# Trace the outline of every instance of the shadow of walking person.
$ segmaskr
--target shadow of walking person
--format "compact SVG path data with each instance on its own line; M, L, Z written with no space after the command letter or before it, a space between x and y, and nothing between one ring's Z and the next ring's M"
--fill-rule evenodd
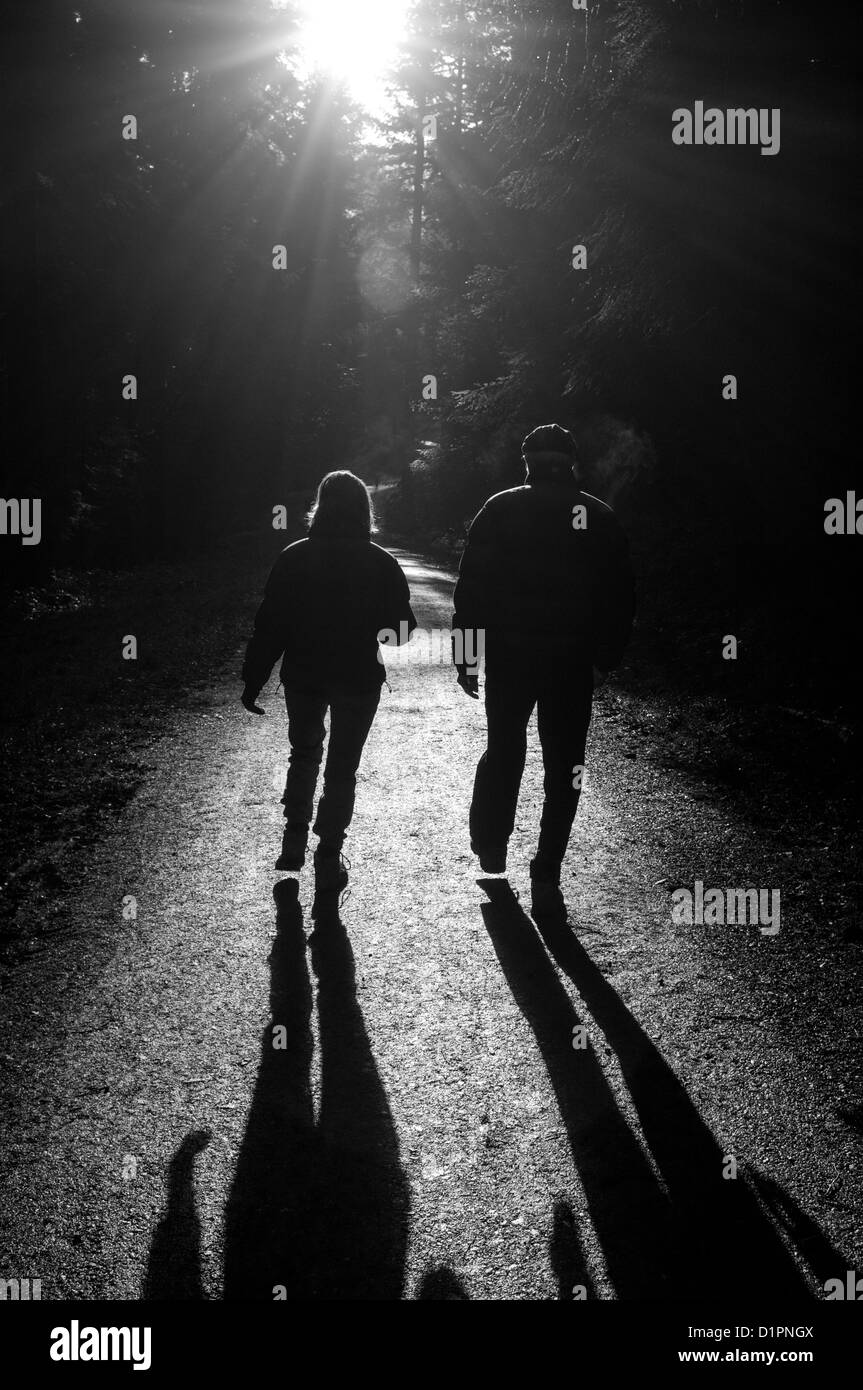
M397 1136L356 996L353 952L335 903L326 911L318 905L316 927L309 944L316 978L321 1062L320 1114L315 1120L310 1073L313 1051L311 1026L312 990L296 879L276 885L277 931L271 955L271 1021L263 1033L260 1066L226 1214L225 1299L400 1299L403 1290L410 1196L400 1161Z
M423 1276L417 1289L416 1296L417 1301L468 1301L469 1297L464 1286L449 1266L442 1265L430 1268Z
M568 1301L573 1299L576 1286L584 1291L584 1296L592 1298L596 1296L592 1282L589 1276L584 1252L580 1239L574 1214L570 1203L564 1200L558 1200L554 1207L552 1236L549 1248L551 1262L558 1286L558 1299Z
M679 1299L751 1294L804 1298L811 1296L803 1276L742 1177L732 1181L723 1179L723 1153L679 1081L568 929L544 927L545 944L576 985L595 1021L594 1044L598 1028L616 1053L659 1175L658 1179L621 1110L593 1048L573 1049L573 1030L582 1024L548 957L537 931L504 880L479 880L491 900L481 908L485 923L512 992L535 1034L553 1086L611 1282L618 1298Z
M623 1115L593 1049L574 1050L573 1031L581 1023L534 929L505 880L479 880L491 900L481 908L487 930L514 997L535 1034L552 1083L595 1228L606 1261L609 1277L619 1298L668 1298L682 1295L692 1277L668 1238L672 1227L670 1208L647 1160Z
M166 1209L157 1226L150 1246L142 1296L146 1300L191 1300L204 1298L201 1277L200 1246L200 1226L194 1199L194 1166L196 1157L207 1147L211 1137L208 1131L193 1131L186 1137L171 1160L169 1171L168 1199Z
M841 1261L825 1236L778 1185L741 1161L736 1179L723 1178L726 1155L691 1101L683 1085L568 927L539 924L538 931L552 956L574 985L617 1057L649 1149L672 1202L677 1223L687 1234L692 1270L698 1273L691 1294L700 1298L734 1295L799 1299L813 1296L799 1268L808 1265L817 1278L825 1278Z

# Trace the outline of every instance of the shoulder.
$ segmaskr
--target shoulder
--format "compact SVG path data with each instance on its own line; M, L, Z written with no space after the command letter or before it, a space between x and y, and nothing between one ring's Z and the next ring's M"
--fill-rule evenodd
M483 511L502 512L518 506L531 494L530 486L522 485L495 494L484 504Z
M370 541L368 547L374 558L380 563L397 563L394 557L388 550L374 542Z
M475 517L472 526L480 528L521 510L525 503L526 497L530 492L530 488L526 486L520 486L499 492L488 499Z
M614 535L623 535L623 530L614 511L610 505L591 494L580 492L577 501L586 507L589 520L599 527L600 532L609 536Z
M292 568L303 560L304 555L308 553L309 542L307 537L290 544L281 551L274 562L273 573L279 573Z
M605 514L610 517L614 517L614 512L609 504L591 494L581 491L578 495L578 501L588 506L588 512L592 511L598 514Z
M401 567L397 559L389 551L373 542L370 542L368 547L372 562L384 570L397 571L401 572Z

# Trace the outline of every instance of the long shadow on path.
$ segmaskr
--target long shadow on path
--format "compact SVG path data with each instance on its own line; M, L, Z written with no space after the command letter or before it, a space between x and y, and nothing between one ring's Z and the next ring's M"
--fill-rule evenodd
M208 1145L211 1135L206 1131L193 1131L184 1139L170 1162L167 1205L154 1233L149 1253L142 1295L144 1300L198 1300L204 1298L201 1273L200 1226L194 1197L194 1167L196 1158Z
M673 1299L754 1296L763 1299L809 1299L812 1295L787 1245L791 1244L819 1277L827 1277L844 1265L825 1237L776 1187L753 1175L754 1189L742 1174L735 1180L723 1179L723 1152L678 1079L567 927L542 927L542 940L505 880L479 880L491 901L481 907L485 923L513 995L536 1035L556 1096L612 1285L618 1298ZM626 1119L593 1049L599 1029L615 1052L661 1182ZM588 1029L592 1044L585 1051L572 1048L573 1028L582 1024L542 942L575 985L597 1025ZM760 1201L780 1218L784 1241Z
M310 1073L313 1051L311 1026L312 986L296 879L277 884L277 932L271 955L271 1021L263 1033L259 1073L226 1213L225 1299L271 1299L280 1285L288 1299L400 1299L403 1293L410 1196L400 1161L396 1131L356 997L354 961L349 939L336 910L319 911L309 945L316 979L321 1061L320 1113L315 1119ZM285 1028L285 1047L274 1047L274 1026Z

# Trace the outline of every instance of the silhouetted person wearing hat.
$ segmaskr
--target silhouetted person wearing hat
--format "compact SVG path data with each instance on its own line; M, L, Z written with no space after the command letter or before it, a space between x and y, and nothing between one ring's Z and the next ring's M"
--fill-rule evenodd
M526 727L535 706L544 766L544 800L537 853L530 866L534 914L561 911L560 873L579 799L594 685L619 663L631 631L634 612L634 588L626 538L610 507L579 488L576 444L570 432L553 423L534 430L523 442L526 484L492 496L472 522L454 594L453 650L459 683L469 696L478 699L478 679L463 659L477 631L484 631L485 682L488 746L477 767L470 816L471 847L485 872L504 872L526 754Z

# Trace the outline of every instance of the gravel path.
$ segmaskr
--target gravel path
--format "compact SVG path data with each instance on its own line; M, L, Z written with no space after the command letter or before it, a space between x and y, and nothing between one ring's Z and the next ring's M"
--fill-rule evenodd
M483 747L482 708L461 695L449 665L395 665L365 752L350 841L351 885L339 919L311 923L311 866L297 880L275 873L287 724L275 677L264 697L269 717L256 720L239 709L235 661L194 704L181 708L149 757L153 771L82 866L83 885L65 900L57 930L6 984L1 1035L5 1128L0 1187L0 1277L41 1278L43 1298L275 1297L530 1299L707 1297L729 1292L823 1297L823 1281L863 1267L860 1182L863 1037L859 1007L860 940L841 945L819 924L816 895L784 893L780 935L764 937L756 927L674 925L669 890L687 884L783 887L804 856L733 797L664 766L649 703L607 686L596 702L583 799L563 881L576 930L541 936L530 919L528 875L542 787L534 726L507 878L483 879L467 844L466 818L474 765ZM402 553L421 627L447 629L453 576L424 558ZM572 1046L583 1025L587 1047Z

